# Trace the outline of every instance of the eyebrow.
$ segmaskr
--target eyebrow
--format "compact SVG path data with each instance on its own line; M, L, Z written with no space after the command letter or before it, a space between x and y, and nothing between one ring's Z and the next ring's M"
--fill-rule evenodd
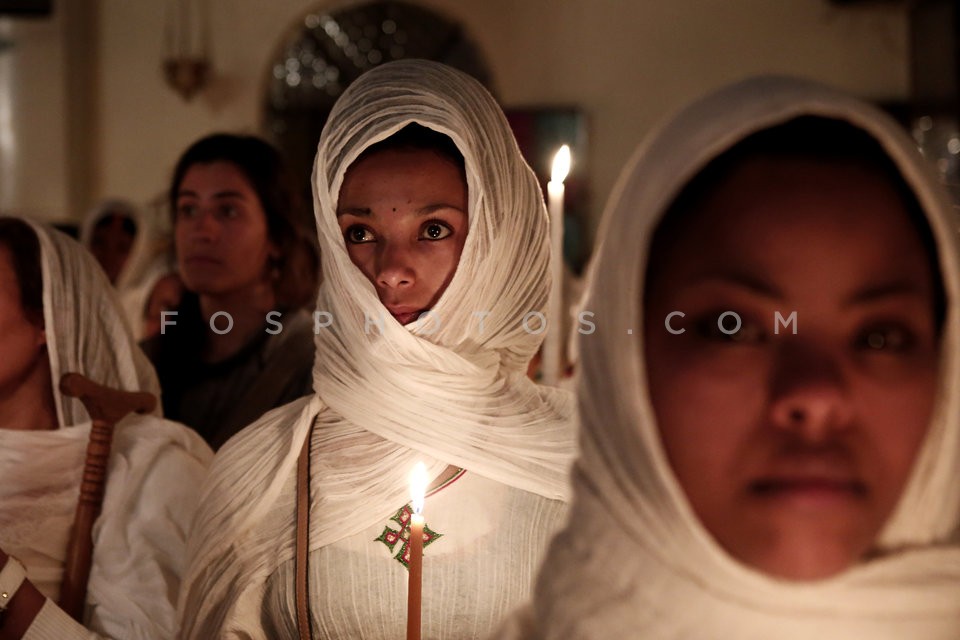
M339 217L343 215L351 215L359 217L368 217L372 214L369 208L347 207L342 209L338 209L335 216Z
M922 286L908 281L892 281L868 286L856 292L845 301L845 306L852 306L874 302L893 297L914 297L921 298L925 296L926 292Z
M927 293L920 285L907 281L895 281L883 282L873 285L869 285L855 292L844 301L843 306L847 307L874 303L886 299L900 297L912 297L921 298ZM759 278L740 272L731 271L709 274L695 280L693 286L715 283L738 286L760 296L780 300L783 296L779 289Z
M462 212L460 208L450 204L444 203L433 203L420 208L415 211L416 217L422 217L430 215L435 212L442 209L449 209ZM372 213L371 209L366 207L346 207L337 210L337 217L344 215L351 215L359 217L370 217Z
M232 198L245 199L245 195L239 191L227 190L217 192L211 195L214 198ZM199 194L191 190L180 190L177 194L178 198L187 196L188 197L195 197L199 198Z
M724 271L726 272L711 273L695 279L692 284L696 286L715 283L734 286L745 289L757 295L768 298L777 299L782 299L783 295L781 291L771 284L759 278L741 272L733 271Z

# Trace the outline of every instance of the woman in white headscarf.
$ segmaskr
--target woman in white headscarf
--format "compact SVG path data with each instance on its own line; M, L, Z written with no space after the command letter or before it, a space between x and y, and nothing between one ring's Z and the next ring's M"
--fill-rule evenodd
M891 119L869 105L807 81L761 77L727 87L681 111L644 144L622 177L603 224L601 250L592 270L589 303L597 331L581 337L582 376L579 393L582 426L570 523L551 545L530 607L496 638L956 638L960 633L960 474L957 316L960 286L954 219L946 196L910 140Z
M533 385L524 372L541 339L536 313L542 313L549 289L547 223L542 195L495 100L476 81L441 64L407 60L377 67L353 83L338 101L321 135L314 176L315 205L325 279L319 291L313 396L274 411L233 439L218 453L192 534L189 576L182 600L184 638L296 637L295 514L297 458L305 451L310 504L301 541L310 549L304 578L310 621L299 628L302 637L391 639L402 635L406 616L406 550L409 474L419 460L425 464L435 492L427 497L423 600L423 635L432 638L475 638L490 632L512 605L526 596L543 548L565 512L566 474L573 451L572 398L566 393ZM460 166L439 146L394 141L411 135L445 138L463 160Z
M201 482L213 453L190 429L152 415L132 415L116 424L101 515L94 526L92 567L87 592L85 625L75 622L54 604L59 596L69 533L76 506L92 423L82 403L55 390L61 375L78 371L100 384L121 390L160 393L155 373L129 333L107 280L90 255L77 242L56 231L17 219L0 218L0 294L4 308L0 406L0 591L13 594L1 602L0 637L60 640L72 638L175 638L175 602L184 561L185 535L196 504L196 486ZM27 579L21 583L17 576L22 567Z
M161 229L162 218L148 214L124 199L107 199L97 204L89 213L80 230L80 243L91 251L117 291L121 308L131 327L136 341L149 337L147 305L157 283L164 278L175 278L169 229Z

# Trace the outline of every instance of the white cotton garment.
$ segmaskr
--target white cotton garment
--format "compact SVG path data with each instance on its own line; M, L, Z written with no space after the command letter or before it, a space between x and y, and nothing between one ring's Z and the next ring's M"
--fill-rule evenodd
M955 219L945 193L912 143L896 123L875 108L827 88L801 80L767 77L743 81L714 93L680 112L641 146L621 178L602 224L601 248L592 269L588 309L595 313L596 333L580 338L582 373L579 389L582 452L573 472L574 494L569 525L553 542L541 572L531 605L495 638L556 639L727 639L830 640L943 639L960 637L960 549L956 542L960 501L960 401L958 371L958 304L960 288ZM655 424L642 356L643 287L650 239L659 220L681 189L710 161L751 134L802 116L815 116L849 123L871 135L893 160L927 216L937 243L948 307L941 343L939 393L930 428L898 505L876 542L882 553L829 579L811 582L782 581L745 566L725 552L699 522L670 467ZM627 349L624 336L628 327L635 331Z
M575 442L572 395L533 384L524 373L543 336L524 327L524 314L544 311L549 289L548 219L537 180L522 158L502 111L487 91L472 78L438 63L412 60L386 64L369 71L347 89L334 108L321 136L314 172L315 207L324 273L316 310L330 314L334 323L317 331L314 376L316 395L273 411L229 442L219 453L204 494L191 545L188 585L182 598L184 638L260 638L268 635L263 625L266 586L272 574L293 557L294 517L290 477L310 426L318 422L312 453L310 547L311 553L376 526L407 502L410 470L422 460L434 479L449 465L544 500L565 500ZM364 149L412 122L448 135L464 155L468 190L469 231L457 271L432 311L441 324L401 325L387 313L371 283L351 261L336 219L336 202L345 171ZM382 331L368 326L367 319L382 318ZM293 618L293 610L268 613Z
M25 636L28 640L65 640L90 637L160 639L176 637L175 603L184 566L186 533L197 501L196 487L201 483L213 453L192 430L152 415L130 416L115 426L102 512L93 528L93 560L87 595L86 630L53 605L59 595L69 531L73 521L91 425L83 403L55 392L59 428L48 432L0 428L0 547L25 563L28 577L48 600ZM40 240L45 328L54 385L65 372L79 372L98 382L129 391L159 392L154 371L131 337L106 278L93 259L77 242L43 225L31 224Z
M467 471L426 498L424 513L430 536L425 543L423 573L422 638L482 638L498 625L504 613L527 598L550 538L566 512L567 504L510 487ZM406 625L408 569L401 561L406 547L401 524L405 518L400 507L363 531L312 552L309 558L311 615L315 638L363 638L367 640L391 640L403 637ZM290 560L280 565L268 580L263 610L266 638L296 638L296 624L289 612L295 610L294 561Z

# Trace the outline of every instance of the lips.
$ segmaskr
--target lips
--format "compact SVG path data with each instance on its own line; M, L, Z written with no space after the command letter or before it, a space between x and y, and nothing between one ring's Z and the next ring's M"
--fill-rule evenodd
M395 306L391 305L385 305L390 313L401 325L405 325L419 318L420 315L424 310L418 307L399 305Z
M755 481L750 484L751 491L759 495L773 495L779 492L804 491L831 491L848 492L860 494L866 492L866 486L861 482L853 479L847 480L834 479L818 476L798 476L794 477L779 477L763 478Z
M221 261L215 258L201 255L195 256L187 256L184 260L185 263L191 265L217 265L221 263Z
M748 487L749 493L752 497L771 504L778 504L804 508L822 509L861 501L867 497L868 489L865 483L852 475L836 473L827 474L821 473L787 473L764 476L751 482Z

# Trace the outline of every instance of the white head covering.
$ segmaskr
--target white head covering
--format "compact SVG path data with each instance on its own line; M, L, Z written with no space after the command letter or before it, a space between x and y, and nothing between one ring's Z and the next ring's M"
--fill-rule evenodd
M219 626L230 610L259 602L266 576L281 562L293 556L293 510L283 490L311 424L317 419L319 444L311 471L314 494L309 548L316 549L363 530L408 501L409 472L420 459L434 478L450 463L504 484L556 499L567 495L567 470L574 451L573 404L570 394L534 385L524 373L542 338L523 327L524 313L544 310L549 289L547 216L536 178L523 160L501 109L477 81L442 64L410 59L383 65L361 76L338 100L321 135L314 173L315 207L324 273L317 308L334 316L331 327L318 329L314 378L317 397L273 411L227 444L216 459L195 532L185 604L184 637L206 637L226 631ZM402 326L387 314L372 285L350 259L336 217L336 203L345 172L364 149L415 122L450 136L465 157L469 204L469 231L456 273L432 312L441 325ZM383 334L370 323L366 319L382 318ZM481 331L475 312L488 312ZM244 556L231 555L231 549L243 545Z
M569 527L555 539L539 577L525 637L552 638L851 638L955 638L960 636L960 550L955 543L960 505L958 318L960 279L954 220L945 195L909 139L891 119L870 106L809 82L782 78L758 78L730 86L684 109L643 145L622 176L602 227L602 248L591 273L591 295L587 308L595 313L596 333L581 339L583 371L579 390L582 454L574 470L574 502ZM944 325L938 401L929 431L901 500L878 542L888 553L826 580L806 583L778 580L743 565L728 555L699 523L666 459L652 413L640 343L624 344L623 327L633 327L635 341L643 334L641 301L650 240L657 223L678 193L707 163L749 135L801 116L815 116L849 122L875 138L899 169L927 215L937 243L949 310Z
M315 203L325 278L319 294L318 308L333 313L334 325L316 336L315 388L323 401L337 414L387 439L511 485L554 498L564 495L571 434L569 420L544 399L551 396L526 380L526 367L544 337L524 328L524 314L544 310L549 289L547 219L539 184L521 155L501 110L480 83L444 65L417 60L385 65L349 88L332 113L320 142L315 169ZM469 201L469 231L457 271L444 294L432 310L441 326L404 327L387 315L373 285L351 261L336 219L336 202L346 170L364 149L415 122L450 136L465 157ZM384 333L365 330L366 318L384 317ZM378 402L359 402L358 390L376 390ZM405 487L407 469L401 466L399 480ZM487 313L481 331L478 313Z
M128 391L147 391L159 398L160 390L154 369L136 344L129 328L121 313L115 294L102 270L89 252L63 233L37 223L26 221L35 230L40 243L43 286L44 316L53 384L55 390L62 375L71 372L82 373L99 384ZM89 417L80 400L54 392L60 427L66 427L89 421ZM159 402L155 414L160 415Z

